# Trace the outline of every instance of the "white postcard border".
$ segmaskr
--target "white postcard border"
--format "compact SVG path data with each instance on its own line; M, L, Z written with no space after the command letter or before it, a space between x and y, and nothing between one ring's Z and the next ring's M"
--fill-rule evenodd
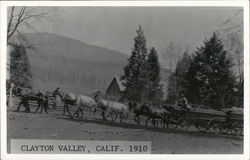
M144 159L142 160L151 159L180 159L215 160L219 160L223 159L228 160L242 159L246 160L249 159L249 81L250 83L249 74L249 1L61 1L63 2L57 1L1 1L1 20L1 56L0 60L1 64L1 88L1 108L1 159L68 159L108 159L106 160L115 159ZM104 6L102 7L109 6L131 6L129 7L136 6L215 6L213 7L220 6L234 6L232 7L240 6L244 8L244 84L244 150L244 154L240 155L230 154L231 155L223 154L210 155L206 154L195 154L197 155L191 154L171 155L167 154L163 155L156 154L148 155L123 155L119 154L115 155L71 155L73 154L67 155L64 154L60 155L46 155L38 154L34 155L30 154L29 155L19 154L7 154L7 137L6 114L6 96L5 92L6 74L6 59L7 43L6 39L7 21L7 6L13 6L11 5L20 6Z

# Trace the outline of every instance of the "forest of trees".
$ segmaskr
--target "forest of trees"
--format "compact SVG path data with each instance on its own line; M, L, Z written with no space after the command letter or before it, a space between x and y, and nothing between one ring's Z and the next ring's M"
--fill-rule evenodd
M203 45L196 49L195 53L189 56L186 52L180 60L179 60L175 70L169 78L168 93L167 103L175 103L181 93L186 96L190 103L204 105L209 106L213 108L218 109L225 107L230 107L234 106L241 107L243 106L243 91L241 88L243 88L243 84L238 84L242 82L237 81L237 78L234 74L232 68L233 64L233 60L229 54L225 49L222 42L214 32L213 34L209 39L205 40ZM242 101L239 101L240 98Z
M241 107L243 106L243 83L235 74L233 67L235 64L233 58L225 48L223 42L215 32L211 36L204 40L204 44L198 48L192 53L184 52L183 56L177 62L175 69L169 77L169 80L167 90L168 95L165 101L167 103L176 103L181 94L184 94L185 96L191 104L202 105L217 109L234 106ZM156 49L153 47L148 51L146 44L146 39L141 25L137 31L137 35L134 40L134 45L127 66L124 67L124 75L120 78L123 80L126 87L124 98L141 102L152 102L154 105L163 102L162 95L164 91L160 83L161 79L160 74L160 66Z

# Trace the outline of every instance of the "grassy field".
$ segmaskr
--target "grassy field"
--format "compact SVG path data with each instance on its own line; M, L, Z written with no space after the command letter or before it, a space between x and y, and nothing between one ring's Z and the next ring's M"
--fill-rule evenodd
M155 154L243 154L243 137L235 137L228 135L220 135L201 133L193 129L189 131L182 131L171 129L154 128L150 126L145 127L143 121L141 126L137 126L131 117L125 124L120 124L118 120L114 123L109 120L104 122L101 118L100 113L97 113L95 120L90 113L85 113L83 119L71 119L67 116L62 116L62 108L58 108L55 110L49 108L49 114L41 113L43 114L33 113L37 107L31 107L31 113L20 112L15 112L18 101L16 101L14 107L7 108L7 125L8 151L10 151L10 147L9 145L10 139L43 139L66 140L118 140L141 141L151 141L152 145L152 153Z

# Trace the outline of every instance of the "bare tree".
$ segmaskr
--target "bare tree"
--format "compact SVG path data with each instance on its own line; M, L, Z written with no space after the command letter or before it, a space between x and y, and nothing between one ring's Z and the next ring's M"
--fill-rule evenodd
M234 69L238 84L236 92L238 92L238 100L239 106L242 106L243 100L243 96L244 72L244 68L243 64L244 60L243 51L243 24L243 11L244 10L240 9L236 11L234 15L222 23L218 25L218 29L216 32L220 37L223 41L226 49L229 53L233 59L234 63L233 69Z
M34 22L35 21L40 21L43 19L48 18L48 14L53 10L53 8L49 8L35 7L17 7L13 6L8 8L8 13L7 32L7 44L11 46L14 46L21 42L23 43L24 47L28 48L32 47L31 43L28 42L24 35L24 31L30 30L28 29L34 30L34 27L33 29L32 25Z
M243 23L243 19L242 14L243 16L243 11L241 10L237 10L234 15L225 21L218 25L218 29L216 32L222 39L227 50L233 59L235 64L234 66L236 69L236 74L241 85L241 82L242 84L244 79L243 68Z

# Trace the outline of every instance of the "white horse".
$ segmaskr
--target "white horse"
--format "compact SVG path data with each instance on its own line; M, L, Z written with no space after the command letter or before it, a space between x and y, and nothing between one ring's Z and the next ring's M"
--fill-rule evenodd
M64 104L63 114L64 116L66 110L72 119L75 115L79 115L81 112L81 117L83 117L83 110L89 109L91 111L95 113L96 109L96 104L94 100L91 97L82 95L77 95L68 91L67 92L61 91L58 87L53 93L53 95L55 98L57 94L61 99ZM69 110L69 105L72 105L77 107L77 109L74 113L72 117L71 114ZM95 114L94 115L95 117Z
M110 115L113 123L114 122L119 114L120 117L120 123L123 123L123 119L125 122L126 118L127 120L129 115L129 110L127 106L124 104L116 102L105 100L101 99L103 100L101 100L103 104L107 107L107 110L106 110ZM112 116L116 115L115 116L115 117Z
M86 109L92 112L93 112L93 116L95 119L96 105L97 107L96 103L91 97L83 95L78 95L76 101L76 105L78 106L77 110L73 116L77 114L79 114L79 112L81 113L81 117L83 117L83 111L86 111Z

